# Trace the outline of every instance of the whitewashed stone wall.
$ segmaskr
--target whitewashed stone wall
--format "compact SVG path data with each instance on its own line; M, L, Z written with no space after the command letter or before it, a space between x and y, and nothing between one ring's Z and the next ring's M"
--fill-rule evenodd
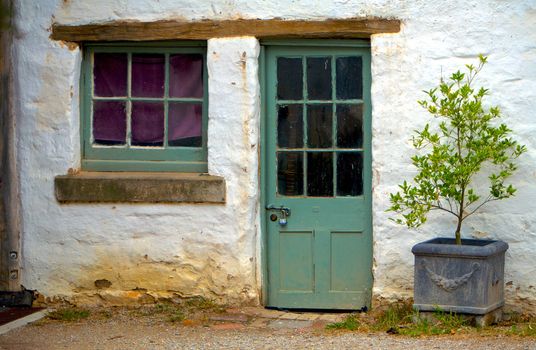
M467 221L463 235L504 239L511 245L506 257L507 302L536 313L536 265L532 262L536 251L536 101L536 3L530 0L369 1L356 0L296 1L235 0L225 1L176 0L145 1L136 0L21 0L16 3L16 37L14 54L18 152L17 158L21 188L23 239L23 284L48 296L65 297L83 302L118 301L123 297L143 300L164 294L201 295L227 301L258 301L261 285L259 214L258 153L260 108L258 73L259 42L254 38L210 39L207 47L209 79L209 173L226 177L228 203L224 206L194 205L129 205L125 204L59 205L54 198L53 177L80 167L78 85L81 58L79 50L49 39L51 23L74 24L99 22L120 19L156 20L161 19L226 19L249 18L319 19L375 16L401 19L403 23L400 34L372 35L373 173L374 294L378 297L395 298L412 296L412 244L433 236L451 234L453 221L449 218L432 217L428 226L410 231L387 220L388 193L397 189L396 185L414 173L408 158L411 151L410 133L424 124L428 118L415 101L424 97L420 90L431 88L441 76L476 60L478 53L489 55L489 63L479 80L492 90L491 103L500 105L517 139L530 149L520 160L520 170L513 179L520 189L516 198L491 205ZM107 279L113 284L96 298L94 280Z

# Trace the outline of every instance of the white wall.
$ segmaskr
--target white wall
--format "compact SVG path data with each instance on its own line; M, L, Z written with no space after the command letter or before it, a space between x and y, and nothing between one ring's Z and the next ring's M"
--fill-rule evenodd
M387 219L388 193L397 189L396 185L414 173L407 156L411 153L410 133L424 124L428 117L415 101L424 97L420 90L431 88L441 76L475 61L479 52L489 56L489 63L479 80L492 91L491 102L500 105L515 136L530 149L520 160L520 170L513 179L520 189L516 198L491 205L467 221L463 235L504 239L511 245L507 255L507 301L534 310L536 303L536 266L532 263L536 245L536 137L531 137L536 129L533 113L536 108L536 3L531 0L504 1L476 0L431 2L427 1L365 1L359 0L291 1L235 0L216 2L193 0L130 1L126 0L22 0L17 3L16 72L19 162L23 215L23 284L48 296L74 297L84 302L97 301L93 282L98 279L108 279L113 285L100 296L113 302L118 297L139 298L143 293L126 291L141 287L156 295L173 291L180 295L198 294L230 301L256 301L260 288L258 198L259 85L257 79L259 44L254 38L213 39L208 41L209 99L209 173L224 176L227 184L227 204L223 206L193 205L58 205L53 196L53 177L80 166L78 88L80 52L48 38L51 23L73 24L98 22L119 19L216 19L259 18L312 19L375 16L402 19L401 33L372 36L372 44L374 267L374 292L376 296L390 298L410 296L412 285L412 244L433 236L452 234L452 219L432 216L429 225L415 231L396 226Z

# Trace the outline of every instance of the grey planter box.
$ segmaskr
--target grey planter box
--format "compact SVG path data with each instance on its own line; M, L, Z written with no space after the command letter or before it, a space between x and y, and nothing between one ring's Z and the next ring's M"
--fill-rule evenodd
M484 315L504 306L504 260L505 252L508 248L508 244L502 241L463 239L461 245L456 245L454 239L446 238L437 238L414 245L412 251L415 257L414 296L414 308L421 311L433 311L439 308L445 311L478 315Z

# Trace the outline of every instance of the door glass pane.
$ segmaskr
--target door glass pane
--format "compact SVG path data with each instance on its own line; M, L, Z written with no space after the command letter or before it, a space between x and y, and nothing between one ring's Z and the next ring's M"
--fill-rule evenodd
M95 53L94 56L93 77L94 85L94 95L102 97L112 97L127 96L127 54L121 53Z
M168 146L195 147L201 147L202 143L202 104L182 103L170 103L168 111Z
M307 57L307 82L308 100L331 100L332 93L331 80L331 57Z
M303 147L303 109L302 105L293 104L295 105L291 105L279 106L278 115L278 122L277 126L278 130L278 146L281 148L299 148Z
M165 73L165 56L161 54L134 54L132 57L132 81L131 92L133 97L163 97L164 93Z
M332 146L332 105L323 104L319 105L307 105L307 123L308 147L317 148L324 148Z
M307 196L333 196L333 153L329 152L307 152Z
M343 152L337 154L337 196L358 196L363 194L363 184L362 171L363 161L361 152Z
M126 103L123 101L94 101L93 108L93 138L95 144L106 145L120 145L125 144L126 136Z
M303 152L277 152L278 174L278 184L277 188L279 194L288 196L303 195Z
M132 135L131 144L137 146L163 146L164 128L164 107L163 103L139 102L132 102L131 125L131 131Z
M279 100L301 100L303 96L303 77L302 58L289 58L279 57L277 60L277 95Z
M180 97L201 98L203 95L203 56L200 54L175 54L170 56L169 61L170 65L169 70L169 97Z
M358 148L362 147L363 138L362 131L363 105L359 104L360 105L337 105L337 146L341 148Z
M336 93L337 99L362 99L362 57L340 57L336 59Z

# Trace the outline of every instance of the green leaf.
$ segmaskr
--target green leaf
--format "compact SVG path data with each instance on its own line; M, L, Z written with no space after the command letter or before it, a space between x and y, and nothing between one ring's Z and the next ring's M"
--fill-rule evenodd
M433 116L432 122L425 124L423 128L415 131L412 141L417 153L409 158L418 171L411 182L405 181L399 186L400 191L390 195L391 206L388 210L398 214L393 221L412 227L417 227L426 222L428 213L433 210L440 210L455 216L460 223L477 209L491 200L504 199L515 195L516 190L513 185L505 183L517 169L514 160L526 152L526 148L511 137L511 129L504 124L494 122L502 117L500 107L494 106L485 108L484 98L490 93L485 87L474 87L475 79L487 61L487 57L480 55L478 67L471 64L466 64L467 73L457 71L451 75L448 83L441 79L436 87L424 91L428 98L417 102L421 107ZM476 192L475 188L482 188L481 183L473 184L474 178L484 169L488 172L489 190L488 194Z

